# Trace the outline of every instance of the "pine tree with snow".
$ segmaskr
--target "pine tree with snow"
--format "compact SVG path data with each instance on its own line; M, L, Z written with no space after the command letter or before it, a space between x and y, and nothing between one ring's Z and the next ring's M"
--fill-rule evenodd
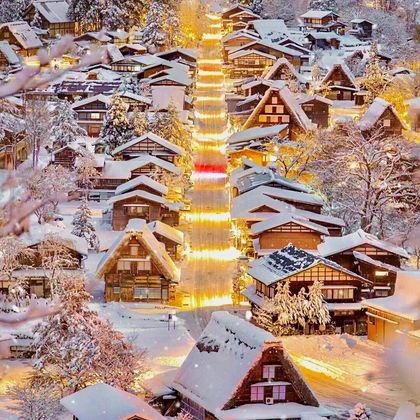
M152 130L150 126L149 120L149 116L147 112L143 112L138 109L135 109L133 113L132 118L133 134L136 136L141 136L146 133Z
M24 13L30 2L30 0L0 0L0 23L19 21L23 21Z
M129 390L136 385L136 381L146 370L144 351L135 352L131 343L124 341L122 334L113 330L110 323L100 318L97 313L88 307L91 296L85 290L83 281L77 281L73 278L68 278L62 285L59 293L60 309L58 313L51 315L42 323L36 326L34 330L35 339L31 347L35 352L34 373L30 380L34 386L57 386L63 394L73 393L89 385L102 382L125 390Z
M103 143L106 153L111 154L114 149L130 140L132 136L132 132L128 116L128 107L119 95L114 94L111 100L111 103L106 115L104 123L101 130L99 141Z
M125 1L121 0L117 2L114 0L105 0L101 14L102 23L103 27L109 30L113 30L122 29L125 27L127 16L125 8Z
M36 9L34 16L30 24L33 27L37 28L41 28L42 24L42 19L40 14L38 10Z
M66 100L60 100L57 104L51 122L51 130L53 138L53 147L60 148L76 141L78 137L85 136L87 135L86 131L78 125L76 112L72 108L70 103Z
M387 87L390 81L388 74L381 68L378 57L373 57L366 66L364 76L361 78L360 83L361 87L366 90L368 94L366 98L366 103L369 104L373 102L375 98L379 97L383 94Z
M146 17L144 30L142 39L144 44L149 50L152 54L153 53L160 50L165 46L167 39L167 34L165 30L165 23L167 16L167 11L164 2L155 0L150 3L148 12Z
M337 12L338 9L337 0L311 0L308 7L309 10L315 10L332 11Z
M104 6L100 0L71 0L69 4L68 14L69 18L73 20L78 22L83 32L92 31L98 30L101 26L101 15Z
M263 329L275 335L277 332L277 327L274 320L276 316L276 309L273 300L268 298L263 298L263 302L260 307L256 307L253 318L257 325Z
M296 7L295 0L280 0L282 1L274 0L262 0L262 9L261 16L267 19L282 19L287 23L291 22L295 19L296 15L295 11Z
M348 420L369 420L371 416L371 413L370 409L366 407L367 406L361 403L357 403L353 409L349 411L349 415Z
M251 5L250 8L251 9L253 13L259 14L260 16L263 10L263 0L253 0Z
M97 251L99 250L99 241L97 236L96 231L91 219L92 214L87 204L86 200L83 200L74 216L72 223L73 227L72 234L79 237L85 238L89 248L90 249Z

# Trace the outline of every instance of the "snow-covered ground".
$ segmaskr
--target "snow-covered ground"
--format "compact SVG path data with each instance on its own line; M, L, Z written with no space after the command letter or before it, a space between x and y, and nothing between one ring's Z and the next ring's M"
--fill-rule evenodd
M331 336L306 336L284 337L283 340L285 347L290 353L293 359L323 404L332 408L351 408L358 402L365 403L372 411L372 420L381 420L392 419L401 403L416 396L410 395L405 391L405 381L397 371L393 369L389 358L390 354L381 346L362 337L357 337L346 335L333 335ZM420 400L420 395L416 397Z

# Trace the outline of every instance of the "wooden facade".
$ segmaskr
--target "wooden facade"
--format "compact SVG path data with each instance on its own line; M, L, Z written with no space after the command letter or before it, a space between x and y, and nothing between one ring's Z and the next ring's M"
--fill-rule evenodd
M373 28L373 23L367 20L361 19L355 19L351 21L352 28L349 32L361 40L367 40L372 38Z
M115 231L124 230L130 220L140 218L149 222L157 220L161 221L171 226L177 226L179 223L179 213L169 209L164 204L164 199L154 201L141 196L143 195L141 192L137 195L125 194L121 197L128 195L128 198L116 200L113 201L112 212L112 226ZM151 194L144 194L147 198Z
M73 168L75 163L76 159L80 154L75 148L69 145L63 147L52 152L52 163L56 165L60 165L67 168Z
M389 105L376 120L373 125L371 129L363 129L364 127L362 125L362 130L365 134L378 129L381 129L384 135L389 136L400 136L405 128L405 126L390 104Z
M76 102L73 107L74 110L77 114L77 120L79 125L86 130L87 134L91 137L99 137L102 125L106 115L108 106L107 103L100 100L95 100L90 102L79 105Z
M21 57L28 57L36 55L38 51L43 45L41 41L27 23L23 21L19 21L15 22L11 22L0 25L0 41L7 41Z
M291 243L297 247L310 250L315 250L322 240L322 233L296 223L291 222L280 226L274 227L255 235L259 242L259 248L262 250L270 250L281 249Z
M330 108L331 104L323 98L319 98L316 96L305 99L299 101L302 108L305 113L312 122L312 123L316 124L318 128L327 128L329 125L329 120Z
M334 12L314 11L311 10L300 17L303 21L302 25L306 30L325 31L333 31L341 35L343 35L345 31L346 25L338 20L339 16Z
M341 64L337 64L332 68L323 80L323 83L328 85L330 89L327 95L327 98L333 100L354 100L355 93L358 89L351 75L345 70Z

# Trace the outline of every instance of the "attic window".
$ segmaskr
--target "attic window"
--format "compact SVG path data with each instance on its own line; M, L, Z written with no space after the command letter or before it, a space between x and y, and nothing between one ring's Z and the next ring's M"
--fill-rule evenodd
M274 379L276 375L276 368L281 366L279 365L266 365L264 366L263 367L263 379Z
M391 120L389 119L384 119L383 122L383 126L386 127L391 127Z

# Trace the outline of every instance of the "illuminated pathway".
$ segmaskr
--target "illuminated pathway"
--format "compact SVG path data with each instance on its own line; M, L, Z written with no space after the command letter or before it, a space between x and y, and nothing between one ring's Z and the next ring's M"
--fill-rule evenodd
M207 15L208 23L208 30L203 36L199 53L195 99L195 140L196 144L194 161L193 186L190 218L191 228L191 247L186 266L183 271L181 287L192 295L192 307L213 306L231 303L232 275L236 251L230 244L230 207L226 173L227 162L224 150L227 137L227 125L224 90L224 76L222 72L221 43L221 20L219 15Z

